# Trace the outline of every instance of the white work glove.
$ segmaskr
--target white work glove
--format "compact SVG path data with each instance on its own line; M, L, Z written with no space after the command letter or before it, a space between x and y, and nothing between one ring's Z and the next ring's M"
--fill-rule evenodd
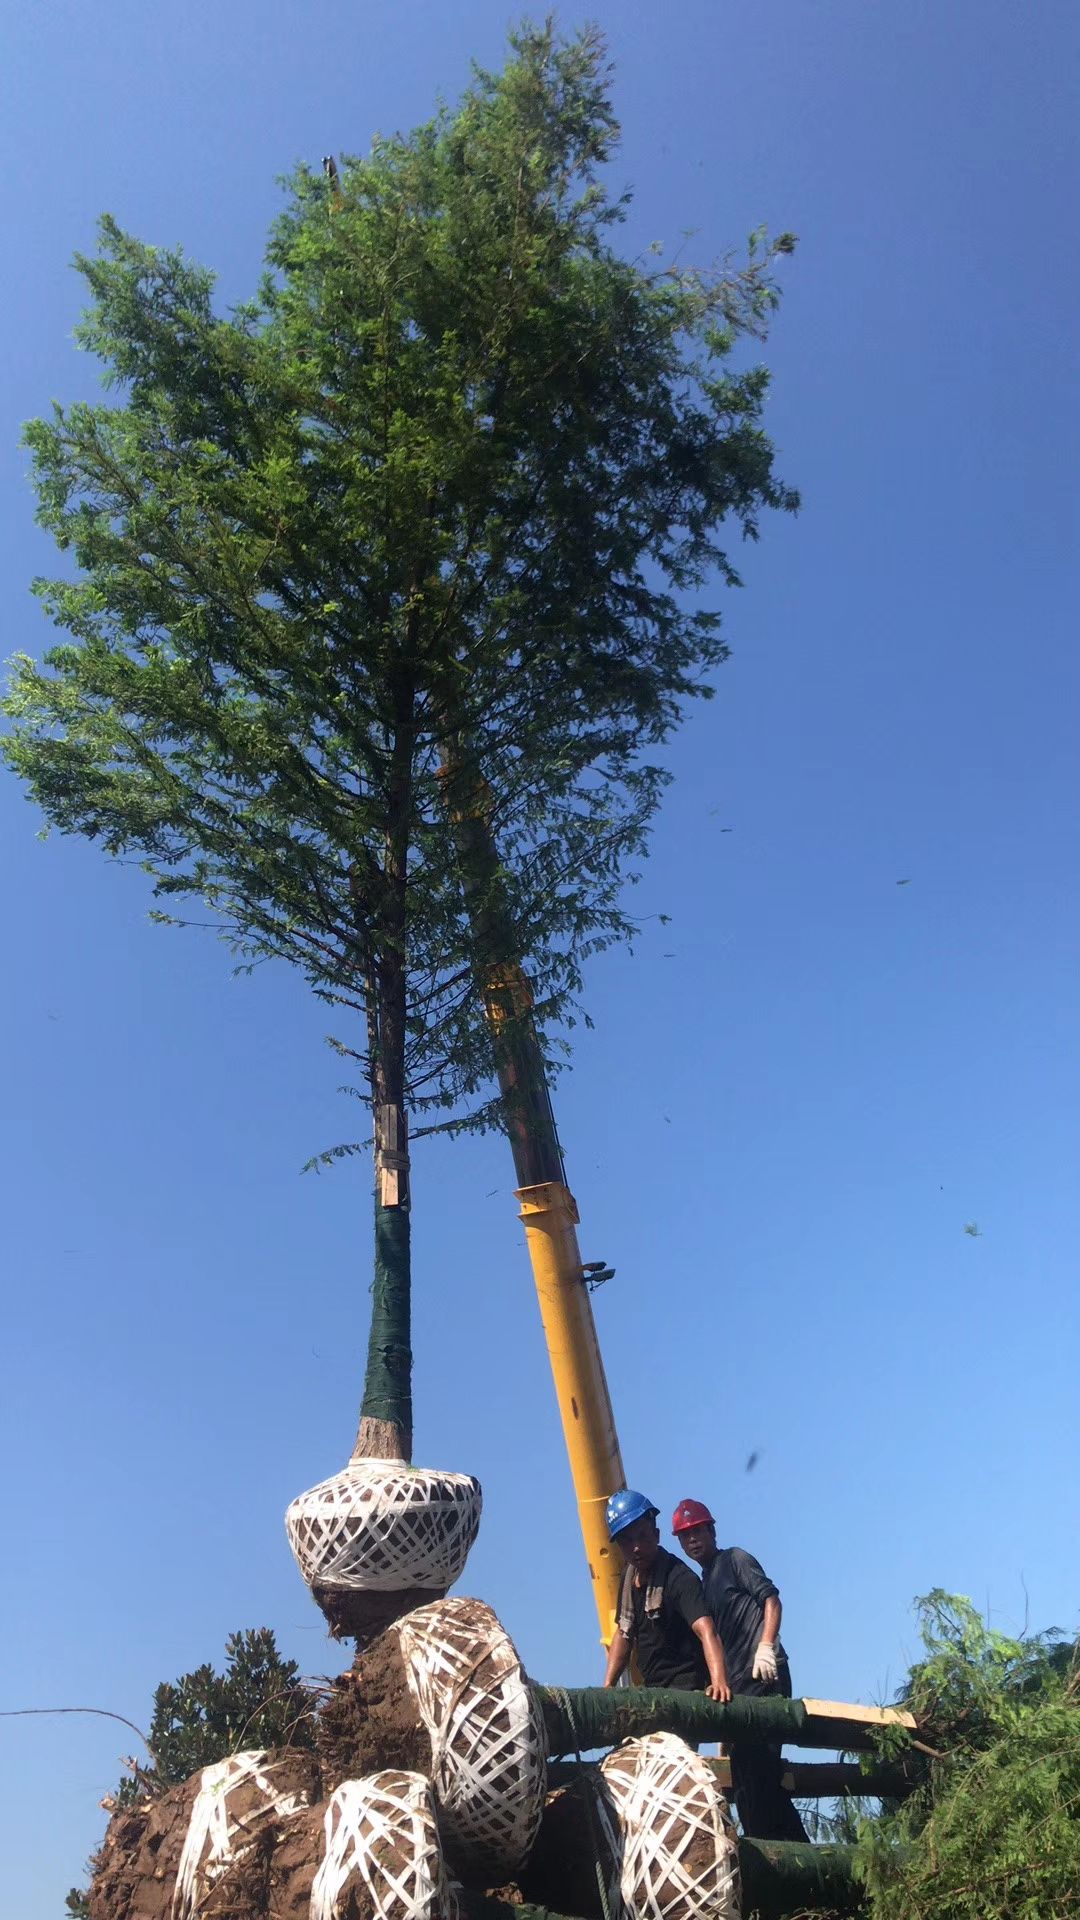
M775 1683L778 1678L778 1666L775 1645L762 1640L758 1645L755 1653L752 1670L752 1678L756 1681Z

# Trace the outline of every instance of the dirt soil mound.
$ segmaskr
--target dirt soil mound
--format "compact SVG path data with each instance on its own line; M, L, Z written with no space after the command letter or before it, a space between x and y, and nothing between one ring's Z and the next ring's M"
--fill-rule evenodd
M90 1894L90 1920L171 1920L180 1864L202 1778L202 1771L157 1799L115 1813L95 1862ZM255 1810L255 1796L244 1782L230 1798L230 1817L242 1827L235 1844L236 1857L199 1898L198 1920L264 1920L270 1909L270 1872L277 1844L288 1825L287 1819L258 1823L245 1844L242 1826ZM276 1790L309 1800L318 1795L321 1783L315 1755L280 1748L268 1754Z

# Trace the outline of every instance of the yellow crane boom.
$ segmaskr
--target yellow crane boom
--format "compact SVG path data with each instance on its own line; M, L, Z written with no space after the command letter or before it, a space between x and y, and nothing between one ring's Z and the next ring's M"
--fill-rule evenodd
M561 1179L521 1188L517 1191L568 1455L603 1645L608 1646L613 1636L620 1575L618 1557L609 1541L605 1515L607 1497L626 1483L607 1383L597 1337L590 1296L577 1239L578 1212L573 1195Z

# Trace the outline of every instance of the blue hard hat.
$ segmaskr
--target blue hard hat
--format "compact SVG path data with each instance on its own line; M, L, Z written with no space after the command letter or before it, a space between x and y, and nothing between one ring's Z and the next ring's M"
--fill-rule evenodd
M624 1488L611 1495L607 1501L606 1518L609 1536L612 1540L626 1528L641 1518L651 1515L657 1515L659 1510L640 1492Z

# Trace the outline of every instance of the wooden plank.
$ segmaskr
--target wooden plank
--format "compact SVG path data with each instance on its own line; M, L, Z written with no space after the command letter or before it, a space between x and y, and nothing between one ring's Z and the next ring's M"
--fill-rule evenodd
M409 1197L408 1119L404 1109L394 1105L384 1105L379 1108L379 1131L381 1139L376 1151L376 1162L378 1174L379 1203L384 1207L407 1206Z
M869 1727L874 1726L899 1725L911 1731L917 1730L917 1723L914 1716L905 1710L823 1700L803 1697L803 1703L808 1715L816 1719L832 1719Z

